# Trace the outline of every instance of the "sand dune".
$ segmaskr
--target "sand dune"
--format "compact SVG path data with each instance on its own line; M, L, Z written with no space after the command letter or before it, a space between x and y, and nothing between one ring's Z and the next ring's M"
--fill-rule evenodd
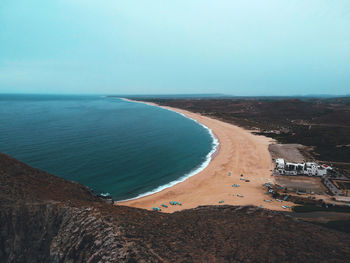
M218 139L220 143L219 150L208 166L203 170L197 174L183 182L157 193L134 200L122 202L116 204L147 209L165 204L169 207L161 210L164 212L172 212L196 207L202 205L219 205L219 202L223 200L222 205L254 205L258 206L262 205L266 208L276 210L284 210L281 203L274 200L270 203L264 202L264 198L272 200L270 196L264 194L266 190L262 185L267 182L273 182L273 178L271 175L271 170L273 166L270 154L268 150L268 146L271 142L270 138L254 135L242 128L214 119L194 113L179 109L168 107L163 107L165 108L176 111L196 120L210 128ZM168 201L179 201L182 205L171 206ZM242 173L250 182L240 180ZM239 184L241 187L232 187L233 184ZM283 202L283 205L291 205L291 203ZM237 194L244 195L238 198Z

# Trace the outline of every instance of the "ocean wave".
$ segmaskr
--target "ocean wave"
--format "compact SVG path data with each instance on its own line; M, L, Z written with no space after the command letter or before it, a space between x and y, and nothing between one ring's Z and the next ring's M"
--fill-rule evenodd
M219 145L219 141L210 128L194 119L185 115L185 114L169 109L160 106L152 105L148 104L144 102L134 101L122 98L121 99L128 102L141 103L145 104L152 107L158 107L162 109L174 112L182 116L195 122L207 130L212 139L212 148L210 152L206 155L206 158L204 162L198 166L188 173L182 176L178 179L170 182L168 183L155 188L155 189L149 191L138 195L138 196L128 199L124 200L120 200L119 202L128 201L134 200L143 197L154 194L163 190L171 187L174 186L179 183L183 182L189 178L197 174L206 168L209 164L215 154L218 150Z

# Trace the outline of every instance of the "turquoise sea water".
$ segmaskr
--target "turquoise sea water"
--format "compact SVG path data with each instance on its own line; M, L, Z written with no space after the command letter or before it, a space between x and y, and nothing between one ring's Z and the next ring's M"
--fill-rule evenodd
M33 95L0 95L0 151L10 155L32 166L67 179L79 182L90 187L96 192L109 192L117 200L125 200L160 190L186 178L205 166L209 161L209 156L213 148L213 139L208 130L194 121L174 112L140 103L128 102L118 98L95 96L55 96Z

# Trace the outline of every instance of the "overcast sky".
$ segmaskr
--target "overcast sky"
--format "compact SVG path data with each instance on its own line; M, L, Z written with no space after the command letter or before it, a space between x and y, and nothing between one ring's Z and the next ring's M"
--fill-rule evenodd
M350 0L328 0L219 0L213 1L201 0L143 1L125 0L0 0L0 93L74 93L119 94L221 93L237 95L285 95L308 94L350 94Z

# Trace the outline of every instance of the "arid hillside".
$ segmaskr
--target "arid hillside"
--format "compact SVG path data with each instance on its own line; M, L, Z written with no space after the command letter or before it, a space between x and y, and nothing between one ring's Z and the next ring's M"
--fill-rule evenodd
M322 99L310 98L279 98L257 97L255 98L208 98L196 99L192 98L184 99L135 98L137 100L143 100L163 105L184 109L218 119L250 129L258 129L263 134L278 140L280 143L296 143L308 146L313 149L312 154L313 158L332 164L339 168L346 170L350 174L350 97Z
M0 154L0 262L347 262L350 256L350 235L303 222L280 213L253 207L213 206L201 207L171 214L166 214L108 204L94 196L93 192L80 184L73 183L30 167L8 156Z

